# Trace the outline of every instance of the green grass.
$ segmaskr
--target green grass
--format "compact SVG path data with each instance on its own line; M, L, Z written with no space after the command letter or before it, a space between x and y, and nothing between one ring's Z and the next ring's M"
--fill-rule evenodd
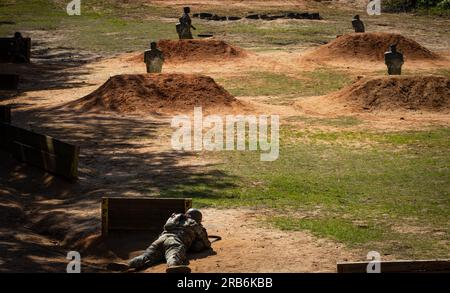
M450 70L448 69L441 69L437 71L436 74L444 76L448 78L450 78Z
M164 38L177 38L174 28L174 24L150 18L160 11L151 6L140 7L140 17L134 12L136 8L131 7L127 10L121 10L111 1L98 6L101 2L82 2L82 16L68 16L65 11L66 1L55 1L33 0L29 1L17 0L10 0L0 7L0 21L12 21L16 24L0 25L0 35L10 35L17 30L39 30L58 31L59 44L83 50L108 54L146 48L150 40L156 40ZM141 14L145 14L149 18L143 18Z
M410 147L431 147L444 148L450 144L450 132L448 128L438 128L431 131L418 131L396 132L391 132L387 133L381 132L368 132L342 131L330 132L318 131L311 133L305 133L296 130L292 130L291 135L298 137L302 137L317 140L333 142L351 141L358 142L370 142L397 145L402 145ZM285 131L290 132L290 129Z
M227 33L231 35L237 35L244 39L249 40L254 44L260 45L297 45L306 43L321 44L325 43L335 38L340 31L340 26L331 26L328 24L317 21L307 21L300 23L296 21L287 21L282 23L276 22L257 21L253 22L240 22L227 26Z
M304 72L295 77L280 73L264 72L249 72L242 75L233 76L229 78L218 78L217 81L227 89L232 94L236 96L277 96L282 98L321 95L335 91L343 87L351 81L349 75L341 71L324 69L319 69L309 72ZM270 100L267 102L276 102L279 100ZM283 103L286 99L281 99Z
M450 128L438 128L424 131L385 132L355 131L325 132L313 131L307 132L294 129L290 126L282 128L280 158L273 162L261 162L257 152L226 152L205 154L223 162L208 168L220 173L220 188L203 180L200 184L172 186L171 192L192 196L197 206L235 207L240 206L271 208L267 221L279 228L291 230L307 230L321 237L330 238L363 250L376 250L382 253L393 254L397 257L449 257L450 183L450 158L448 154L450 143ZM411 227L411 233L399 233L398 227ZM426 231L425 235L413 232L416 227Z
M289 217L273 217L268 221L282 230L308 230L320 237L329 237L335 240L348 244L357 245L375 241L383 240L384 231L376 226L359 226L347 221L339 219L293 219Z
M318 236L330 238L361 249L369 249L404 257L424 258L429 257L449 258L450 158L448 154L450 143L450 129L438 128L425 131L390 132L350 131L348 127L363 124L355 117L340 117L332 119L303 117L290 117L290 122L301 121L309 125L337 126L338 131L301 130L291 126L282 127L280 158L273 162L261 162L258 152L227 152L202 154L220 162L178 180L174 174L174 182L167 186L158 187L162 196L193 197L196 206L236 207L240 206L269 208L271 212L266 219L268 223L285 230L307 230ZM145 5L132 1L82 1L82 16L67 16L65 6L69 0L2 0L0 4L0 21L14 23L0 25L0 35L10 35L16 31L31 30L51 30L58 36L54 44L107 54L147 48L149 40L175 37L174 23L180 14L180 7ZM260 50L276 50L320 44L330 40L337 35L351 31L350 20L354 11L334 8L329 5L314 4L327 21L293 21L216 23L194 20L199 32L211 31L221 38L240 46ZM295 76L268 72L249 72L217 80L236 96L272 96L271 103L286 103L293 97L321 95L337 90L351 80L347 73L335 70L320 69ZM445 19L407 14L401 14L402 21L398 22L399 15L385 13L380 16L365 19L368 28L375 31L387 24L431 48L446 49L450 43L450 35L442 32L448 26ZM238 14L234 7L211 6L211 11L221 14ZM398 227L410 227L410 233L400 233ZM448 69L441 69L438 73L449 77ZM268 7L264 10L275 12L280 8ZM415 232L423 229L425 233Z
M0 21L13 21L15 24L1 24L0 35L10 35L16 31L35 30L55 30L59 38L56 42L63 46L68 45L89 51L112 53L141 49L148 46L149 39L176 38L174 26L181 13L181 7L162 4L157 5L138 1L128 1L98 0L82 1L82 16L68 16L65 11L68 0L3 0L0 5ZM350 21L353 11L338 9L327 4L311 3L306 11L319 11L326 21L310 21L306 20L217 22L194 19L194 23L198 28L197 32L212 32L219 38L245 48L260 50L287 49L294 47L307 47L327 42L339 35L351 32ZM407 36L414 32L413 38L426 45L430 41L433 49L435 45L440 49L448 48L450 38L443 34L442 28L446 26L445 19L424 16L402 15L402 22L398 23L398 15L385 13L378 17L365 19L368 27L378 31L377 24L395 23L397 29ZM248 11L232 6L207 5L201 9L224 15L245 15ZM256 12L261 13L269 12L278 13L287 9L274 6L259 7ZM438 45L435 40L440 40Z
M287 122L303 122L307 125L315 126L316 125L320 125L340 127L350 127L359 125L363 123L364 122L355 117L351 116L341 116L334 118L322 118L303 116L291 116L286 119Z

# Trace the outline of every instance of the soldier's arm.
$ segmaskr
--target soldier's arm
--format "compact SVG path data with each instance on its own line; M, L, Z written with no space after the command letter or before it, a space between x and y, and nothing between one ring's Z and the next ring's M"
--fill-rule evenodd
M196 234L196 238L195 239L192 246L192 250L196 251L200 251L208 249L211 247L211 242L209 241L207 232L205 228L201 225L197 225L195 229Z

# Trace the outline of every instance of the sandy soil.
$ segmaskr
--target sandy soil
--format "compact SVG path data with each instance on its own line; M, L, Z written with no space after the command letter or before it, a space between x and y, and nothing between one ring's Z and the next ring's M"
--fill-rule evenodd
M19 73L24 77L21 91L14 93L2 93L1 104L13 104L13 124L32 129L81 146L79 169L80 177L77 183L72 184L24 164L19 164L1 151L0 186L1 208L0 239L0 271L42 271L60 272L65 270L65 252L86 239L97 235L100 228L100 200L102 196L146 196L168 191L173 184L189 184L197 180L212 185L217 184L224 174L205 174L202 166L212 163L195 154L173 152L170 147L170 115L124 115L108 112L76 112L59 107L92 92L113 75L122 74L145 73L144 64L127 61L134 53L103 59L87 54L78 54L56 49L40 53L54 57L34 59L32 65L10 66L5 70ZM229 209L225 210L205 209L205 224L210 233L222 236L223 240L213 244L215 255L192 255L191 266L194 272L273 272L335 271L336 261L365 259L365 255L328 240L319 239L305 232L282 232L269 227L261 227L257 219L267 213L263 210ZM356 116L365 122L364 129L415 129L432 125L450 125L448 115L404 112L394 113L354 113L333 110L325 101L317 100L308 107L274 106L263 102L265 97L237 97L255 113L278 114L283 118L300 115L329 118L344 114ZM257 52L233 62L183 64L171 63L164 66L165 72L198 73L223 78L241 71L260 70L278 72L295 75L302 70L308 70L323 65L302 60L301 52ZM125 260L143 250L151 239L147 239L125 248L115 247L120 253L105 251L92 254L86 249L86 271L102 271L107 262ZM347 68L355 76L365 70L361 67ZM151 272L164 271L163 264L147 270Z
M190 261L190 266L193 272L336 272L336 261L345 261L351 259L361 259L361 255L350 251L341 245L323 239L319 239L305 232L285 232L271 229L267 227L261 227L257 219L264 216L265 212L239 209L229 210L206 209L204 212L205 226L211 235L220 235L223 240L213 243L213 248L216 254L210 255L205 257L193 255ZM146 270L146 272L163 272L166 266L162 264Z

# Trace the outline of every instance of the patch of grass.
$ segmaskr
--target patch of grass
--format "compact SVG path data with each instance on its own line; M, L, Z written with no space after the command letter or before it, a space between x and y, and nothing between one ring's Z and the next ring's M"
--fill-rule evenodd
M67 15L63 9L51 1L35 0L24 1L14 0L4 0L0 6L0 21L7 21L12 22L12 24L0 25L0 34L5 35L11 35L16 30L23 30L40 29L53 30L59 27L61 19Z
M339 30L338 26L331 26L328 24L317 21L305 21L300 23L297 21L288 21L281 23L277 22L257 21L252 22L240 22L227 26L227 33L233 35L238 35L246 39L255 40L252 42L258 45L295 45L307 43L320 44L326 43L332 39L338 34Z
M207 184L193 186L176 184L170 188L193 197L196 204L223 207L245 206L271 208L279 218L269 220L277 226L286 229L306 229L322 237L329 237L344 243L395 255L399 257L445 257L449 255L447 244L449 240L450 172L450 159L448 152L450 141L450 128L440 128L424 131L384 132L386 133L350 131L323 133L319 136L313 131L294 131L289 127L283 127L281 134L281 146L279 159L273 162L261 162L259 152L227 152L206 154L223 162L205 169L221 172L221 187ZM393 226L406 225L425 228L430 231L439 230L440 234L429 233L423 240L414 232L404 234L396 232ZM359 142L368 142L365 146L358 147ZM361 227L356 223L365 223Z
M219 78L218 82L222 84L230 93L236 96L257 96L278 95L282 95L286 96L298 94L304 86L303 81L296 78L290 77L284 74L267 72L252 72L244 75L234 76L228 79Z
M356 126L361 124L364 122L359 119L355 117L351 116L341 116L334 118L322 118L303 116L291 116L286 119L287 122L305 122L305 124L310 125L322 125L340 127L347 127Z
M340 89L352 81L349 75L342 71L326 69L320 69L304 73L305 77L309 79L312 83L308 85L306 89L307 95L322 95L330 93Z
M61 45L68 46L78 49L95 52L107 53L115 53L146 48L150 40L156 40L164 38L177 38L173 23L160 21L151 17L156 15L155 7L146 5L137 7L129 7L125 10L121 10L117 3L113 1L100 2L102 1L82 2L82 16L68 16L65 11L68 1L55 1L33 0L29 1L19 0L8 0L0 9L0 21L10 21L15 24L0 25L0 35L10 35L17 30L37 30L58 31ZM140 16L136 15L139 10ZM143 15L147 17L139 17Z
M353 131L342 131L330 132L318 131L310 133L303 133L291 129L287 131L299 132L291 135L298 137L331 142L343 141L374 142L393 145L401 145L413 147L427 147L444 148L450 144L450 130L447 128L437 128L430 131L417 131L395 132L365 132L361 131L357 132Z
M173 25L168 23L163 23L153 20L140 21L132 20L124 20L111 17L105 17L96 20L92 19L87 20L93 25L89 26L80 26L80 29L71 31L73 38L68 40L68 44L73 47L78 47L90 50L96 52L114 53L147 48L150 41L166 38L176 38L176 33L174 32ZM86 20L80 19L76 21L74 20L71 27L77 27L77 22L83 22Z
M436 74L444 76L450 78L450 69L441 69L437 71Z
M357 245L375 241L379 241L383 239L383 230L376 226L359 226L345 220L329 218L327 219L298 219L287 217L273 217L269 219L269 223L270 223L283 230L309 230L315 235L321 237L329 237L333 239L344 243L348 245Z
M218 82L224 86L231 93L236 96L266 96L295 97L321 95L329 93L339 89L346 85L351 80L348 74L343 72L334 70L319 69L311 72L304 72L297 77L292 77L282 73L262 72L251 72L244 75L240 75L229 78L219 78Z
M76 48L113 53L131 50L143 49L151 39L176 38L174 26L181 13L181 7L137 1L92 0L82 2L82 16L68 16L65 11L68 0L2 0L0 7L0 21L11 22L15 24L1 24L0 35L10 35L16 31L37 30L57 30L62 38L57 43L65 46L68 42ZM211 32L221 39L249 49L270 50L275 48L288 49L292 47L307 47L327 42L336 36L353 31L349 22L353 12L326 4L310 3L308 11L320 11L325 21L292 20L274 21L253 21L221 22L194 20L194 24L199 28L196 32ZM364 19L369 28L382 23L396 23L396 28L404 34L414 33L414 38L426 45L431 42L431 48L446 49L450 42L450 38L441 32L446 24L443 20L425 16L402 15L402 23L397 22L398 15L385 13L379 17ZM249 11L237 6L211 5L203 5L201 9L224 15L246 15ZM257 12L262 13L266 12L279 13L287 9L277 6L260 7ZM192 12L198 12L194 4Z

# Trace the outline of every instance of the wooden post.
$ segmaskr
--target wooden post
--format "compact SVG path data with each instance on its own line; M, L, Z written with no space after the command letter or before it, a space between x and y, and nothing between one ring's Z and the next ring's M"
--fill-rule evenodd
M2 139L0 142L0 146L10 152L16 159L43 169L47 171L64 177L72 181L77 179L78 165L79 147L60 141L48 136L40 134L6 123L0 121L0 132Z
M19 75L15 74L0 74L0 89L5 90L15 90L18 88L19 80Z
M108 234L109 229L108 228L108 205L109 199L107 198L102 198L101 210L102 220L102 236L107 236Z
M10 125L11 121L11 107L8 105L0 105L0 122L9 123Z

